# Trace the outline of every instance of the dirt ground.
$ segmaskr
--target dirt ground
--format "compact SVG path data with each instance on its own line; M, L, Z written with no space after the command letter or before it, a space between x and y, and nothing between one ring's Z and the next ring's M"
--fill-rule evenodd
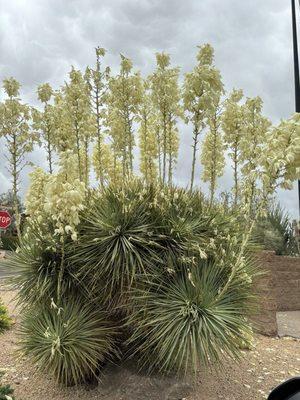
M264 399L273 387L292 376L300 375L300 345L299 340L290 338L272 338L257 336L254 350L243 352L243 359L237 363L229 361L224 364L219 372L200 371L197 381L181 381L173 377L152 376L148 377L135 370L133 365L126 364L120 367L107 367L104 371L101 381L97 387L86 386L65 388L58 387L55 383L45 376L40 375L26 359L20 359L16 353L17 343L18 313L14 305L12 292L2 287L0 291L0 296L8 306L15 323L11 330L0 336L0 370L4 374L1 380L1 384L10 383L15 389L16 400L80 400L84 399L119 400L215 400L223 399L234 400Z

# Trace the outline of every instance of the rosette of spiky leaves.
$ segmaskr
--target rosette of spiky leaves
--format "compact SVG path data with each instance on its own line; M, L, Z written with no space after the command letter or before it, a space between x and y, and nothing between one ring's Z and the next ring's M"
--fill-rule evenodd
M119 189L113 186L106 188L99 197L93 200L93 204L81 218L79 241L75 254L72 258L78 266L78 278L87 283L90 293L99 295L99 289L106 294L101 296L105 301L116 302L118 297L122 297L140 274L147 275L161 261L157 252L159 246L156 239L155 226L149 207L152 200L152 191L147 189L141 184L134 182Z
M3 303L1 299L0 301L0 333L3 333L4 331L9 329L12 323L12 321L8 314L8 311L6 307Z
M37 307L26 312L21 323L20 334L20 348L22 353L30 358L40 370L49 374L58 382L67 385L77 384L88 380L96 376L99 368L103 362L117 355L115 348L116 328L109 321L105 312L98 307L73 301L62 303L59 308L52 303L52 307Z
M215 253L215 251L223 242L226 243L228 234L233 234L236 230L235 224L232 216L226 214L221 210L216 207L210 207L208 203L200 192L196 191L191 192L185 189L174 187L169 187L158 192L156 202L157 202L156 213L157 228L159 233L160 243L164 251L164 259L171 260L174 264L178 258L189 256L207 258Z
M141 367L151 370L156 369L166 372L173 372L184 373L192 369L195 373L200 365L211 366L218 364L224 356L238 357L240 353L240 345L251 333L251 328L246 318L253 310L254 298L251 288L251 281L256 271L251 261L246 261L242 258L232 275L232 265L227 263L220 265L216 262L199 259L193 269L182 268L182 272L170 274L168 279L155 280L151 283L147 282L142 286L135 288L132 294L133 309L127 323L132 326L131 336L128 342L129 348L135 347L134 355L139 358Z
M12 389L10 385L1 385L0 388L0 400L7 400L12 399L10 400L15 400L15 399L14 395L13 397L14 389Z
M284 211L280 204L270 206L265 216L260 218L257 222L253 232L253 239L267 250L273 250L278 255L300 255L300 249L297 245L297 240L294 234L294 231L289 214Z
M58 280L61 280L61 296L68 297L79 292L84 293L85 288L83 282L79 283L75 275L74 266L64 254L66 251L58 237L53 235L46 231L40 227L32 224L29 231L21 238L20 246L17 251L7 259L6 264L14 273L14 276L10 279L18 291L18 297L23 306L30 306L36 303L46 302L50 303L51 298L57 299ZM60 275L62 268L64 272Z

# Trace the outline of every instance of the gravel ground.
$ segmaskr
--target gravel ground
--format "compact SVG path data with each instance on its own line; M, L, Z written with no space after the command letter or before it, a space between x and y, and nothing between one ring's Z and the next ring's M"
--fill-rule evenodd
M237 363L227 361L219 372L200 372L196 382L179 380L174 377L146 376L137 372L132 365L126 364L121 367L107 367L104 371L101 381L97 387L86 386L65 388L61 388L48 378L37 373L27 360L16 355L17 345L16 333L18 325L18 312L14 305L12 292L1 288L0 295L8 306L15 323L11 330L0 336L0 369L4 373L1 382L11 384L15 389L16 400L77 400L81 399L124 400L215 400L223 399L232 400L249 400L264 399L273 387L292 376L300 375L300 345L299 340L288 338L272 338L257 336L254 350L244 352L242 360Z

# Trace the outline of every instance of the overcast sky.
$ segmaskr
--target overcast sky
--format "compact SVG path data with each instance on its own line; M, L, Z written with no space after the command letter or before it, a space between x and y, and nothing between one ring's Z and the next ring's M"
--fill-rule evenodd
M226 89L242 88L247 97L259 95L264 99L264 113L275 123L291 114L294 109L290 0L156 0L0 0L0 80L12 75L22 83L22 99L36 105L35 90L40 83L49 82L56 88L62 84L71 65L83 69L87 64L94 65L94 48L99 45L107 49L106 61L115 71L118 67L120 52L131 58L136 68L146 75L152 71L155 65L155 52L164 51L170 53L173 64L180 66L182 74L192 68L195 62L196 46L208 42L215 48L216 65L221 71ZM191 158L191 129L180 123L181 144L176 176L177 183L186 185L190 176ZM297 216L297 197L296 189L278 193L280 200L293 216ZM10 186L4 164L2 145L0 151L0 193L6 191ZM231 170L228 164L224 177L219 181L220 191L231 187ZM35 150L31 158L38 165L45 166L44 155L41 150ZM23 175L22 194L26 189L28 183L26 169ZM200 184L201 168L199 164L195 181Z

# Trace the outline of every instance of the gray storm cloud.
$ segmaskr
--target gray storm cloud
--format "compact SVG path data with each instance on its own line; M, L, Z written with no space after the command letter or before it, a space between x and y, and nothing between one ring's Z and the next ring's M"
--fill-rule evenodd
M106 61L116 72L119 61L119 53L123 53L132 59L136 68L141 69L145 75L153 70L155 63L155 52L163 50L171 54L173 64L181 67L182 74L194 66L197 45L208 42L214 46L217 67L221 70L226 89L243 88L247 97L259 95L264 99L264 113L275 123L291 114L294 108L290 2L279 0L252 0L247 2L239 0L103 0L9 0L0 0L0 80L12 75L22 83L22 99L36 105L35 91L38 84L49 81L55 88L63 84L71 65L82 69L94 63L94 47L100 45L108 50ZM190 174L191 150L191 129L180 122L181 145L175 181L183 185L187 184ZM295 218L298 210L296 188L292 191L279 191L278 198ZM0 192L7 190L10 186L4 164L3 151L0 151ZM219 182L220 190L228 189L231 184L231 170L228 164L224 177ZM36 149L29 158L38 165L45 166L43 150ZM23 175L22 194L26 189L28 181L26 168ZM197 183L200 184L201 166L197 167ZM4 141L0 141L1 149Z

